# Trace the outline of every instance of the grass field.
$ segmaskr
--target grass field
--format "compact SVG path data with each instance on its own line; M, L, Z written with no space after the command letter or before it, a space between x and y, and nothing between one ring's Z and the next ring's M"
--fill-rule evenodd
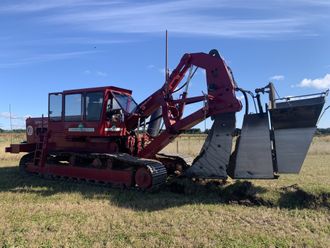
M5 247L166 247L170 246L181 247L330 247L330 137L316 137L313 143L300 175L281 176L279 180L233 181L223 185L217 181L203 182L173 182L157 193L147 193L114 189L84 184L47 180L32 176L20 175L17 167L19 156L0 153L0 246ZM197 154L203 142L204 136L184 136L173 142L165 151L186 153L193 155ZM10 143L10 137L0 134L0 150ZM13 142L22 139L22 135L14 135Z

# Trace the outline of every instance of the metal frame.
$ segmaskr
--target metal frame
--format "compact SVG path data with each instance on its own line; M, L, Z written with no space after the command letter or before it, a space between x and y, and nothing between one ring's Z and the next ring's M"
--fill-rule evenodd
M131 95L132 91L112 86L70 90L56 93L62 93L62 121L52 121L48 119L32 118L27 119L27 125L32 125L35 131L42 126L47 127L47 132L38 135L34 133L33 137L28 137L28 144L14 145L7 149L8 152L34 152L34 161L27 164L26 171L40 173L46 175L50 174L54 176L69 177L114 183L120 183L130 186L134 185L134 177L135 169L130 169L114 170L110 169L102 170L95 168L85 168L74 165L59 165L49 164L46 159L48 154L57 152L80 153L126 153L143 158L154 158L157 153L183 131L192 127L208 117L224 113L234 113L241 110L242 105L235 95L236 85L226 64L217 52L213 51L209 54L203 53L185 54L178 65L168 77L163 86L139 104L133 113L124 113L124 121L118 124L119 131L105 131L112 128L112 123L106 116L106 104L112 92L116 92ZM65 96L69 94L95 92L104 91L104 97L101 120L93 122L83 119L79 121L65 121L64 117L65 103ZM202 68L206 71L207 94L195 97L188 97L187 91L189 87L185 87L185 91L181 94L179 99L174 99L174 94L181 88L178 87L189 70L189 81L193 75L189 69L193 67ZM160 107L162 111L162 118L166 128L157 137L152 137L146 133L139 133L138 130L140 125ZM184 118L185 105L191 104L204 101L204 106ZM71 127L78 131L70 132ZM78 129L82 126L81 131Z

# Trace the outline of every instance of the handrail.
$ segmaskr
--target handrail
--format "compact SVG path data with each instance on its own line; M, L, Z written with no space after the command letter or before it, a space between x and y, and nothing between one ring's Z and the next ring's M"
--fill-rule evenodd
M284 97L275 99L275 101L279 101L284 100L289 101L296 98L306 98L314 96L324 96L324 97L328 96L329 92L329 89L325 91L320 93L306 94L307 95L292 96Z

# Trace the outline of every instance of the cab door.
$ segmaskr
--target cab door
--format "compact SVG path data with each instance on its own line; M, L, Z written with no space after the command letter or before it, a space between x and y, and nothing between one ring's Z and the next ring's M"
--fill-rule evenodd
M64 96L64 123L65 131L68 136L78 136L82 137L93 136L101 136L102 114L104 106L104 91L86 91L88 92L70 93L66 93Z

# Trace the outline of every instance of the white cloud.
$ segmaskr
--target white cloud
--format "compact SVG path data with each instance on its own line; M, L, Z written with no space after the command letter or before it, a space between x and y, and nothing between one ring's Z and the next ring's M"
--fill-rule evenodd
M147 69L154 69L155 67L155 65L151 64L150 63L147 67Z
M116 1L90 0L59 0L55 1L28 0L21 2L9 2L0 6L0 11L8 13L15 13L20 12L24 13L34 12L43 13L37 17L42 25L53 24L62 24L85 30L118 33L131 33L152 34L163 32L166 28L172 33L183 35L207 35L223 37L264 38L278 36L284 37L290 34L315 35L313 31L308 26L318 20L329 17L322 12L326 12L327 1L318 0L314 1L308 0L300 1L296 0L290 1L277 0L270 2L264 2L255 0L249 1L248 5L242 0L231 1L227 0L204 0L202 5L200 0L154 1L134 1L128 2L121 0ZM304 9L312 6L318 8L318 15L309 12ZM254 10L263 15L244 15L247 10ZM236 11L244 14L235 16ZM48 10L52 11L44 14Z
M138 40L130 39L118 39L110 37L111 38L105 37L106 38L88 37L74 37L66 36L68 37L52 38L30 39L29 41L28 39L21 41L23 40L17 40L13 39L10 41L12 44L16 44L30 46L46 46L50 44L57 45L74 45L79 44L90 45L91 48L96 49L98 48L98 45L104 45L119 44L135 42ZM6 39L9 41L10 37ZM3 39L1 38L0 38L1 41Z
M37 54L33 56L29 57L22 58L16 59L12 62L0 63L0 68L11 68L19 66L32 64L46 62L50 61L63 60L70 59L87 55L94 53L100 52L102 51L89 50L88 51L84 51L66 52L61 53L41 54Z
M109 2L101 1L93 0L95 1L87 0L58 0L54 1L34 0L27 0L23 1L19 2L21 3L17 3L6 5L4 3L0 9L1 12L35 12L51 10L59 8L85 7L96 6L100 6L111 5L121 2L119 1L113 1Z
M8 112L1 112L0 115L0 119L2 120L6 120L4 125L2 122L0 125L3 128L8 129L11 127L14 129L24 129L25 127L25 120L30 117L32 117L29 115L19 116L13 113L11 114ZM11 121L8 120L12 119L11 120Z
M330 74L326 74L323 78L309 79L306 78L301 81L297 86L300 87L309 87L319 89L326 89L330 88Z
M85 69L84 74L89 75L95 75L101 77L105 77L109 75L105 72L101 71L99 71L86 70Z
M280 81L284 80L285 78L285 76L283 75L275 75L271 77L270 76L269 80Z
M0 118L6 119L10 119L10 118L14 120L21 120L25 121L29 116L30 118L30 115L18 116L12 113L11 115L9 112L1 112L0 114Z
M1 113L0 114L0 118L9 119L10 117L10 113L8 112L3 112Z
M156 66L152 64L148 64L146 68L149 70L154 70L159 72L160 74L165 75L165 69L164 67L162 68Z
M104 72L98 71L97 70L96 75L102 77L106 77L108 74Z

